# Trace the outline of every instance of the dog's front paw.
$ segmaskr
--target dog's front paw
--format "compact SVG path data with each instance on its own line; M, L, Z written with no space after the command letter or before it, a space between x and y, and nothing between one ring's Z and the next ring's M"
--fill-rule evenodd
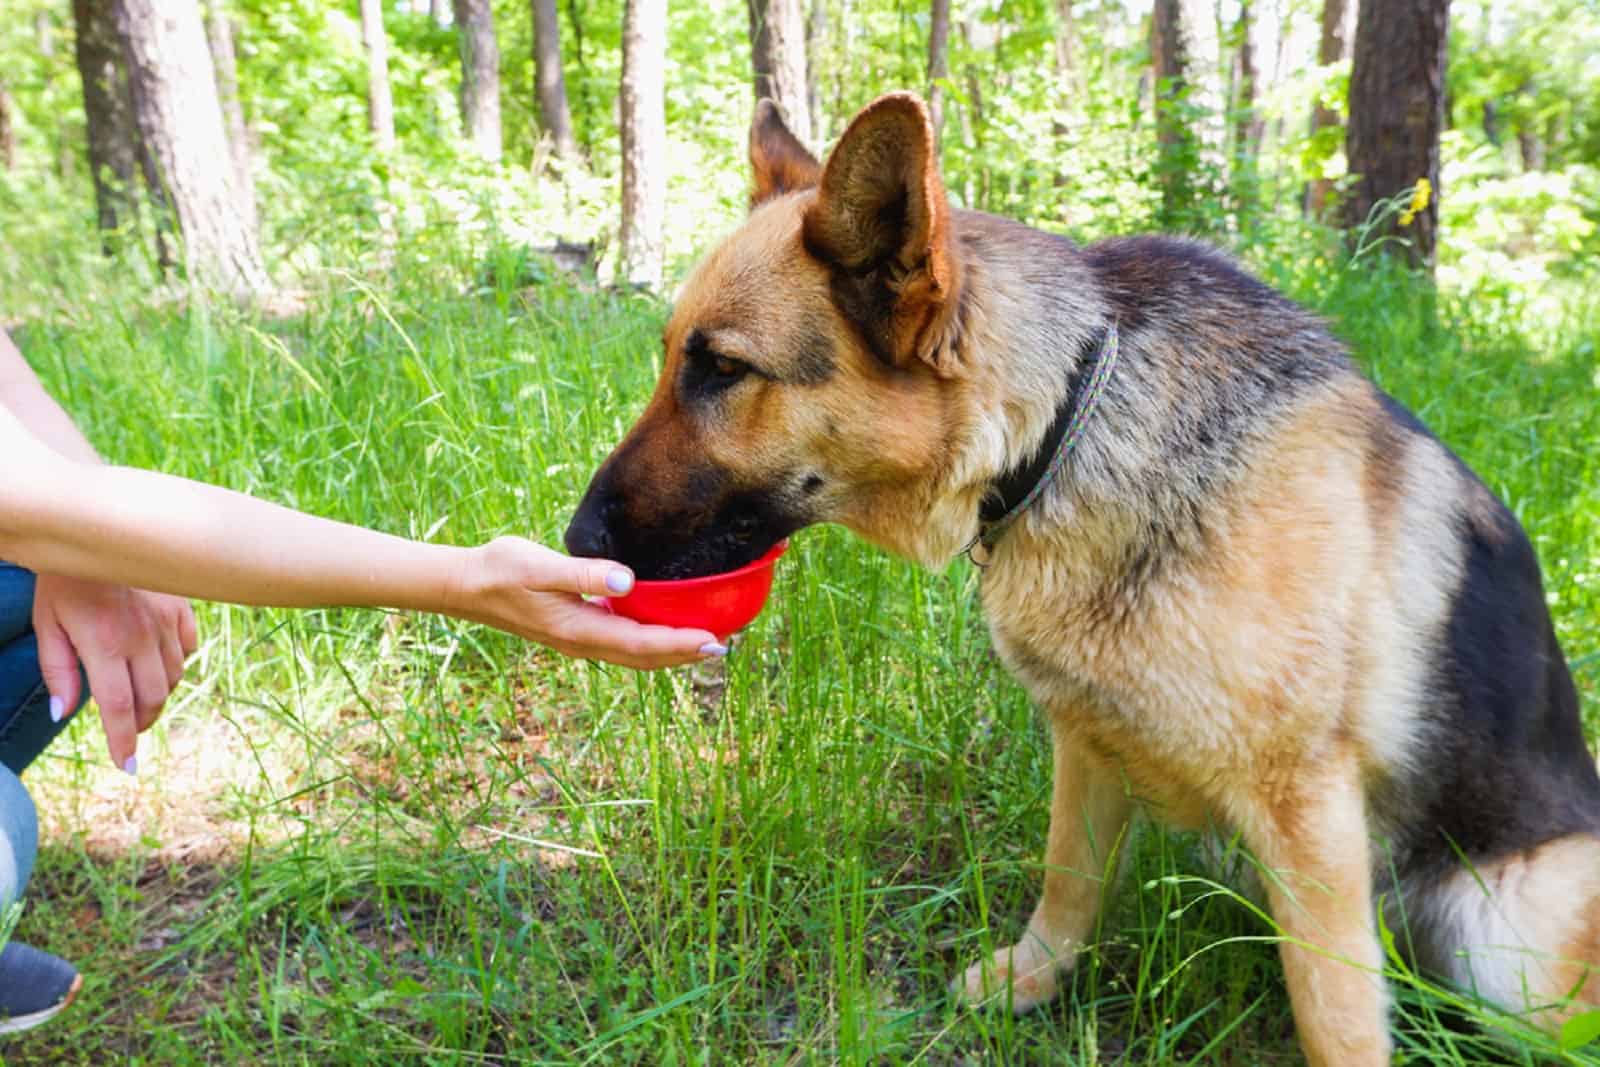
M975 1005L990 1004L1009 1005L1014 1014L1024 1014L1053 999L1059 990L1060 976L1067 962L1050 950L1044 942L1032 936L1025 936L1022 942L994 953L993 958L975 963L951 983L951 990L966 1002Z

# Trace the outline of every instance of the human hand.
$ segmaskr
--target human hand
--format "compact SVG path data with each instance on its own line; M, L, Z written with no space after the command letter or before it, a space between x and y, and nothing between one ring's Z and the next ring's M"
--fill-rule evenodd
M131 774L137 773L136 736L155 722L182 675L185 661L198 645L194 615L187 599L112 584L41 574L37 578L33 614L41 672L52 699L52 714L59 715L76 708L82 698L80 661L100 710L111 758L116 765Z
M611 561L570 557L519 537L502 537L466 552L449 594L448 613L483 623L540 643L566 655L605 661L650 670L725 655L726 649L709 631L645 625L613 615L602 606L584 600L582 596L618 596L632 588L633 576L627 568Z

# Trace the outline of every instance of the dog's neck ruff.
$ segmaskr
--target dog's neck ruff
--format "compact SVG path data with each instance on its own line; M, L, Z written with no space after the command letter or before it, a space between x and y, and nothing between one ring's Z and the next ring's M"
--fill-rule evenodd
M1006 471L994 484L979 508L980 530L965 551L974 564L986 566L992 550L1012 524L1039 498L1065 465L1103 397L1119 352L1119 334L1114 320L1105 328L1104 337L1086 366L1080 366L1054 419L1033 455L1027 461ZM976 553L982 550L982 560Z

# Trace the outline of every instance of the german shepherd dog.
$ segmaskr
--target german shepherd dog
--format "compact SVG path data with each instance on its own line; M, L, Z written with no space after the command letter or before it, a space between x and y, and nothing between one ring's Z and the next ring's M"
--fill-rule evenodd
M927 109L915 95L891 94L863 109L820 165L763 101L750 131L754 187L749 218L694 269L666 326L664 370L644 415L598 471L565 536L569 552L618 558L644 577L691 576L740 566L807 524L837 522L893 552L937 568L970 547L985 559L980 594L997 650L1052 728L1054 777L1042 894L1021 941L974 965L952 984L967 999L1004 998L1019 1012L1052 998L1091 933L1112 851L1136 809L1181 828L1220 829L1242 841L1261 870L1302 1047L1313 1065L1386 1064L1391 1047L1374 901L1417 965L1547 1027L1600 1000L1600 785L1580 724L1577 693L1548 616L1535 554L1511 512L1415 418L1366 379L1318 320L1200 243L1161 237L1117 238L1088 246L947 203ZM996 536L996 507L1026 495L1026 507ZM1063 412L1095 406L1066 441ZM1083 383L1114 358L1091 398Z

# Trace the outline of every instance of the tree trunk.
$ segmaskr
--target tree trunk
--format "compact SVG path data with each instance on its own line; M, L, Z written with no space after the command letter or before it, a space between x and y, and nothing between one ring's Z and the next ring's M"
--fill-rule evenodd
M138 213L137 175L140 167L140 147L121 49L109 0L73 0L77 64L82 84L86 125L87 154L95 193L98 226L105 234L133 225ZM109 254L113 249L107 244L104 250Z
M832 114L835 123L840 123L849 113L846 106L846 87L849 80L846 62L842 62L839 57L851 55L861 32L861 20L854 15L853 0L839 0L839 17L834 24L828 54L828 68L832 73Z
M1233 163L1230 182L1239 211L1239 220L1242 224L1255 210L1258 187L1257 159L1263 130L1256 111L1257 73L1252 37L1254 27L1251 0L1241 0L1239 14L1234 29L1236 44L1236 94L1233 107Z
M42 7L35 12L34 23L36 46L41 57L48 59L55 56L55 41L54 24L51 12Z
M1258 74L1253 44L1254 21L1251 0L1241 0L1239 15L1236 24L1238 91L1234 114L1234 140L1236 157L1253 157L1259 153L1262 131L1256 108Z
M807 81L807 102L812 136L819 141L825 139L825 124L822 112L821 78L819 72L829 30L828 0L811 0L806 29Z
M1082 91L1078 68L1076 32L1072 0L1055 0L1056 30L1054 41L1054 60L1059 90L1070 107L1073 98Z
M966 102L958 111L961 121L963 145L974 158L982 161L976 169L983 185L975 186L973 172L969 171L963 184L962 199L967 206L987 206L986 199L989 171L984 150L986 127L981 75L977 64L969 60L964 67L963 75L966 87ZM970 20L962 20L958 27L964 48L969 56L974 52L972 24Z
M1367 243L1391 234L1410 239L1404 244L1410 263L1431 272L1435 257L1440 170L1439 136L1442 128L1449 0L1415 0L1401 5L1384 0L1360 0L1350 88L1350 114L1346 142L1350 171L1355 177L1344 216L1353 240L1379 201L1400 195L1426 178L1432 193L1418 210L1387 219L1365 238ZM1399 247L1393 241L1383 247Z
M1539 171L1544 169L1546 161L1544 145L1537 132L1526 125L1518 124L1516 132L1520 157L1525 172Z
M220 0L211 0L206 19L207 37L216 72L218 94L224 118L240 211L253 231L258 229L258 223L249 135L238 93L236 50L237 25L228 14Z
M1187 212L1193 196L1190 179L1197 153L1194 135L1178 106L1185 83L1188 59L1180 30L1181 11L1178 0L1155 0L1151 18L1151 52L1155 86L1155 114L1158 149L1158 183L1161 193L1161 224L1170 225Z
M238 293L258 292L269 285L254 230L240 212L240 198L233 186L232 167L216 165L229 156L214 72L196 0L113 0L112 7L127 61L130 92L139 134L178 222L189 279Z
M429 8L431 20L436 27L445 27L450 21L449 15L450 7L449 0L429 0Z
M481 157L489 162L498 162L502 157L502 142L499 91L499 55L490 0L453 0L455 21L458 27L462 65L462 77L460 97L464 129L469 140Z
M367 58L367 96L368 128L373 138L374 145L380 153L387 154L395 148L395 135L393 106L388 71L387 40L384 28L381 0L360 0L362 35Z
M581 153L588 158L593 158L593 108L591 86L585 56L583 8L581 0L568 0L567 7L568 18L573 34L573 51L579 88L577 96L580 120L576 132Z
M1345 61L1350 56L1351 19L1354 9L1348 0L1325 0L1322 12L1318 62L1325 68ZM1323 218L1327 210L1327 201L1332 191L1333 181L1325 178L1316 178L1309 183L1306 193L1306 214L1313 219ZM1339 112L1325 106L1320 97L1314 105L1311 121L1311 133L1314 138L1320 130L1338 127L1342 121Z
M1156 88L1156 120L1159 158L1158 179L1162 194L1161 223L1166 228L1192 228L1201 221L1198 207L1213 192L1214 178L1220 173L1223 121L1219 80L1219 53L1213 8L1204 0L1156 0L1152 15L1152 54Z
M666 136L664 101L666 30L666 0L626 0L623 34L623 53L620 104L622 163L622 208L618 281L648 290L660 288L664 263L665 170Z
M809 142L812 136L809 108L806 101L807 71L805 48L805 27L800 0L747 0L756 99L772 99L778 106L787 126L803 142Z
M15 105L14 97L4 82L0 82L0 166L7 170L15 169L17 161L17 140L14 117Z
M555 0L531 0L537 91L540 118L544 133L549 136L556 156L565 161L575 160L578 156L565 84L561 52L559 16Z
M949 77L948 48L950 17L950 0L932 0L929 40L928 83L928 99L936 143L942 138L945 85Z

